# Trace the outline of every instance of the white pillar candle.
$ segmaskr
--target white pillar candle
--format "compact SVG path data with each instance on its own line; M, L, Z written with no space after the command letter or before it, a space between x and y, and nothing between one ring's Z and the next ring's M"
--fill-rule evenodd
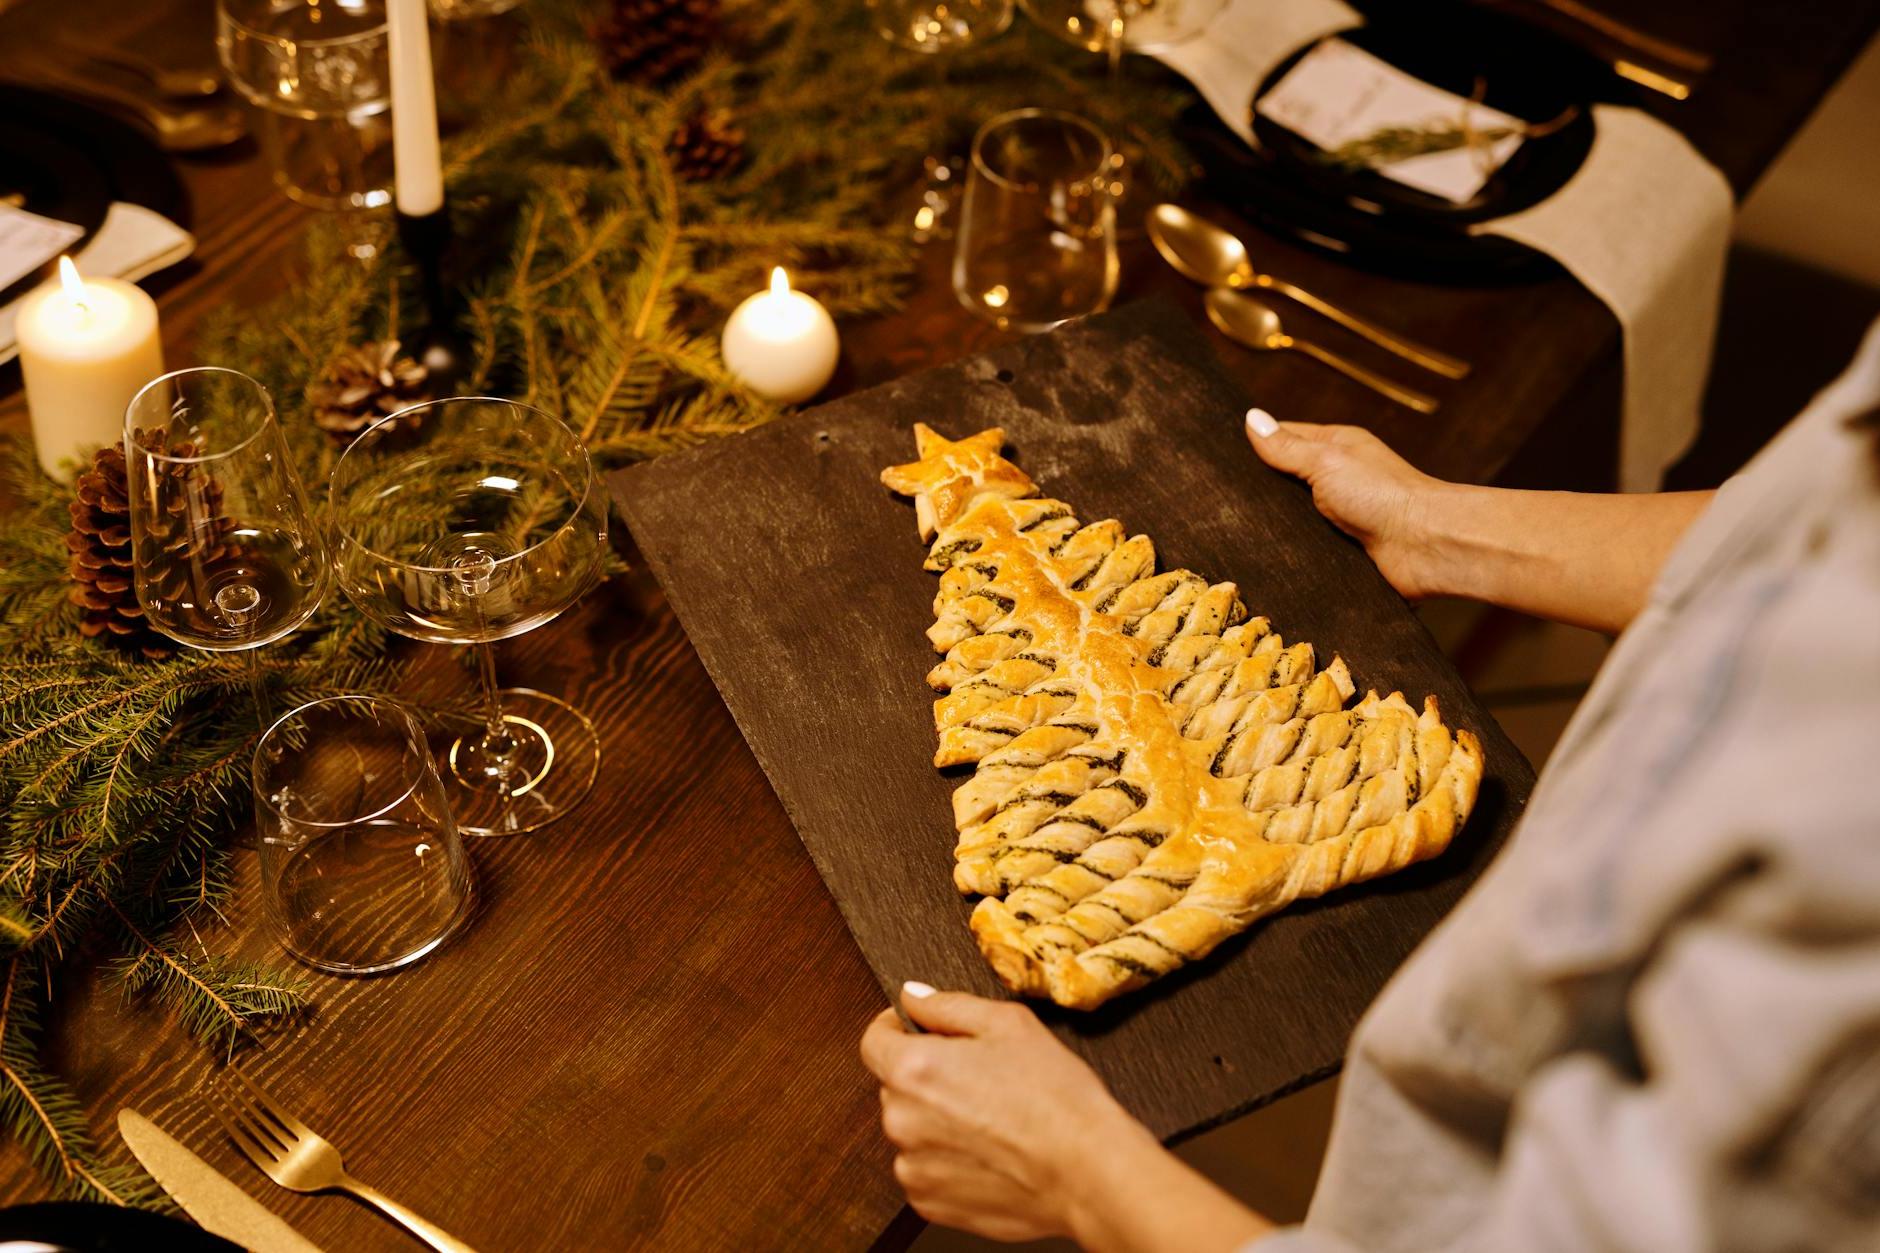
M35 446L42 470L60 482L71 481L71 462L87 462L97 447L122 442L127 404L145 384L164 373L155 302L136 285L111 278L82 279L69 258L59 260L59 277L30 293L21 303L15 330Z
M411 216L426 216L439 210L443 203L443 181L429 36L427 0L386 0L395 168L395 199L398 212Z
M839 350L839 338L832 318L822 305L807 294L790 289L784 269L773 268L770 289L747 298L733 312L724 329L720 349L727 368L754 391L778 402L795 403L808 399L822 389L834 372Z

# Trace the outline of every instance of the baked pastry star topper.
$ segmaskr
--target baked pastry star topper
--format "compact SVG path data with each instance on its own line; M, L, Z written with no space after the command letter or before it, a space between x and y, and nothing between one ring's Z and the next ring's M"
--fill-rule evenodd
M880 476L883 484L898 493L915 497L919 533L924 541L931 541L939 529L957 520L982 494L1016 500L1036 494L1036 485L1024 472L1000 454L1005 441L1002 428L994 427L957 441L947 439L924 424L916 423L913 429L920 461L886 468Z

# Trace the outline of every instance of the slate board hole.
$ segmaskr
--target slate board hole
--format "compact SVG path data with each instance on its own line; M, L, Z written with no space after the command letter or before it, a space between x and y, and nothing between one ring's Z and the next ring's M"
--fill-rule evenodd
M1212 1059L1213 1063L1228 1073L1233 1073L1235 1069L1232 1063L1227 1061L1222 1055L1215 1055Z
M996 372L995 377L998 382L1006 384L1012 383L1015 379L1015 373L1011 370L1002 368Z
M818 443L828 444L831 440L831 435L826 430L817 432L815 437Z

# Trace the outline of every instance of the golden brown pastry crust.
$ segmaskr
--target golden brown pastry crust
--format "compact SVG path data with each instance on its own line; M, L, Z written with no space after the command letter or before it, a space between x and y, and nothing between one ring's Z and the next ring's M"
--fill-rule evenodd
M1286 645L1262 618L1248 621L1233 584L1210 584L1188 570L1156 573L1153 543L1111 521L1082 526L1063 502L1037 498L1035 484L1000 453L1004 434L997 427L956 442L916 424L918 461L883 471L884 484L915 499L923 539L933 541L926 568L942 573L929 640L946 657L927 677L936 691L937 767L976 763L976 773L955 792L956 886L982 895L970 922L981 950L1010 989L1087 1009L1204 956L1227 937L1295 900L1390 872L1441 852L1465 820L1478 788L1483 758L1474 735L1445 728L1433 696L1417 711L1397 692L1344 707L1355 689L1341 659L1318 670L1310 644Z

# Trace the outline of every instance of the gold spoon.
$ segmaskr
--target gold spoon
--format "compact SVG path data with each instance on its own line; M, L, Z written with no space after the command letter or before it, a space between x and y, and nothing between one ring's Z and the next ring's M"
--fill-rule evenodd
M1288 282L1254 270L1242 239L1172 203L1156 204L1147 217L1147 231L1158 252L1174 269L1203 286L1241 289L1256 287L1276 291L1319 313L1405 359L1450 379L1464 379L1471 370L1469 363L1416 344L1355 316Z
M1423 414L1436 412L1437 401L1422 393L1392 382L1310 342L1298 340L1283 332L1278 314L1268 305L1226 287L1214 287L1206 293L1204 303L1211 322L1226 335L1247 346L1263 350L1293 349L1312 357L1393 400Z

